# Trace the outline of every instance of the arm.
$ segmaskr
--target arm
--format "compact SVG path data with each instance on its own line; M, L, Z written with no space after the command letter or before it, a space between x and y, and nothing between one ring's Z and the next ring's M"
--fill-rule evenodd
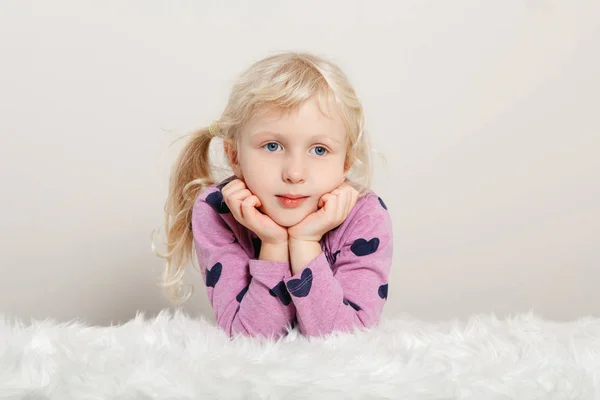
M299 328L304 334L313 336L326 334L336 331L348 331L358 327L370 327L378 325L383 307L387 298L388 278L392 260L393 248L392 226L390 215L379 202L378 196L370 196L354 217L353 221L343 233L338 246L332 250L336 254L330 265L319 244L314 242L290 240L290 256L293 276L285 279L288 290L295 305Z
M295 307L291 301L282 280L291 275L288 260L280 257L285 253L281 248L261 247L259 259L251 259L248 253L236 239L234 234L224 218L234 218L230 215L221 216L205 200L199 200L195 205L192 217L192 227L197 258L206 287L209 300L214 312L218 326L230 336L241 334L251 336L277 337L286 333L286 328L292 321L295 315ZM287 247L285 251L287 257Z

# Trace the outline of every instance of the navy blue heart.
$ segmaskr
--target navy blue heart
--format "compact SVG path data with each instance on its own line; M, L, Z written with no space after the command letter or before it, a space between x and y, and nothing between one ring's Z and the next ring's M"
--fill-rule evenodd
M372 254L376 252L378 248L380 242L378 238L373 238L368 241L362 238L355 240L351 246L351 250L355 255L360 256L364 256Z
M327 260L331 267L332 266L335 264L335 263L337 259L337 256L340 252L340 250L339 250L334 253L330 255L329 252L325 252L325 255Z
M383 299L387 299L388 291L388 284L384 284L379 287L378 292L379 296Z
M292 279L287 282L287 287L291 294L297 297L305 297L309 294L312 284L313 275L310 268L305 268L302 273L300 279Z
M362 309L359 306L352 302L344 298L343 301L343 302L345 305L349 305L354 309L357 311L359 311Z
M292 300L284 282L280 281L274 288L270 289L269 288L269 293L271 296L279 298L283 305L287 305L286 306L290 304Z
M382 207L386 210L387 210L387 207L383 200L379 197L378 198L378 199Z
M254 250L254 258L257 259L258 259L260 255L261 247L262 242L261 242L260 238L257 237L252 239Z
M214 209L220 214L224 214L231 213L227 205L223 200L222 194L219 190L209 194L206 198L206 202Z
M214 288L216 284L219 280L221 275L222 269L222 264L218 261L209 271L207 268L206 275L206 286L208 287L212 287Z
M239 302L241 302L249 287L249 285L248 285L240 291L236 297L236 300Z

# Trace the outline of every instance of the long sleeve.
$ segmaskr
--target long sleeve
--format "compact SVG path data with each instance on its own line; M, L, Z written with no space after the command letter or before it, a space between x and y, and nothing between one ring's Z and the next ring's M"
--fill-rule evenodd
M240 334L248 336L279 337L286 333L286 326L291 325L295 315L295 307L284 287L283 280L291 275L289 262L277 262L256 260L259 249L253 248L258 244L246 239L248 231L234 220L223 202L215 205L214 197L220 195L219 190L207 201L201 197L196 203L192 215L192 227L197 258L210 302L218 325L231 337Z
M296 314L299 330L307 336L318 336L337 331L350 331L357 327L372 327L378 325L387 296L389 271L391 267L393 251L393 236L391 218L383 201L374 194L364 199L356 213L350 216L352 220L338 228L341 231L332 242L331 254L324 252L312 260L296 274L285 279L286 286L296 307Z

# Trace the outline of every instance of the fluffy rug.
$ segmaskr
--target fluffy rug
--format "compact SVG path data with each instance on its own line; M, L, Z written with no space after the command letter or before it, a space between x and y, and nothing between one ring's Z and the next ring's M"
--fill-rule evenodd
M475 316L463 323L455 321L436 324L405 318L384 320L378 329L318 338L306 338L293 331L279 342L240 338L232 341L205 319L165 311L155 318L147 320L142 313L124 325L108 327L89 327L75 321L63 324L52 321L37 321L27 325L0 319L0 398L7 399L380 399L600 399L600 319L587 318L567 323L550 322L529 313L503 320L490 316Z

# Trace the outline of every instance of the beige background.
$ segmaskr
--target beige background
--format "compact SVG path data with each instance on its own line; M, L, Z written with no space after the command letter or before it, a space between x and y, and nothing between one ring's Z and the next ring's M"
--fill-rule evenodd
M590 314L600 315L600 162L598 158L600 147L600 8L597 1L366 1L305 1L299 4L265 0L250 2L175 2L143 1L86 3L73 1L34 2L6 1L0 4L0 164L2 191L0 198L1 240L0 313L21 318L79 319L100 325L129 320L139 310L151 316L168 305L152 282L164 264L150 252L150 232L161 225L169 168L180 143L168 147L173 140L219 115L234 77L249 63L277 50L309 50L333 59L346 70L365 104L368 128L388 163L377 161L374 188L387 203L394 220L396 253L385 316L407 313L428 320L463 318L476 313L495 313L500 316L531 311L553 319L569 319ZM194 270L186 278L197 290L186 311L212 316L199 273Z

